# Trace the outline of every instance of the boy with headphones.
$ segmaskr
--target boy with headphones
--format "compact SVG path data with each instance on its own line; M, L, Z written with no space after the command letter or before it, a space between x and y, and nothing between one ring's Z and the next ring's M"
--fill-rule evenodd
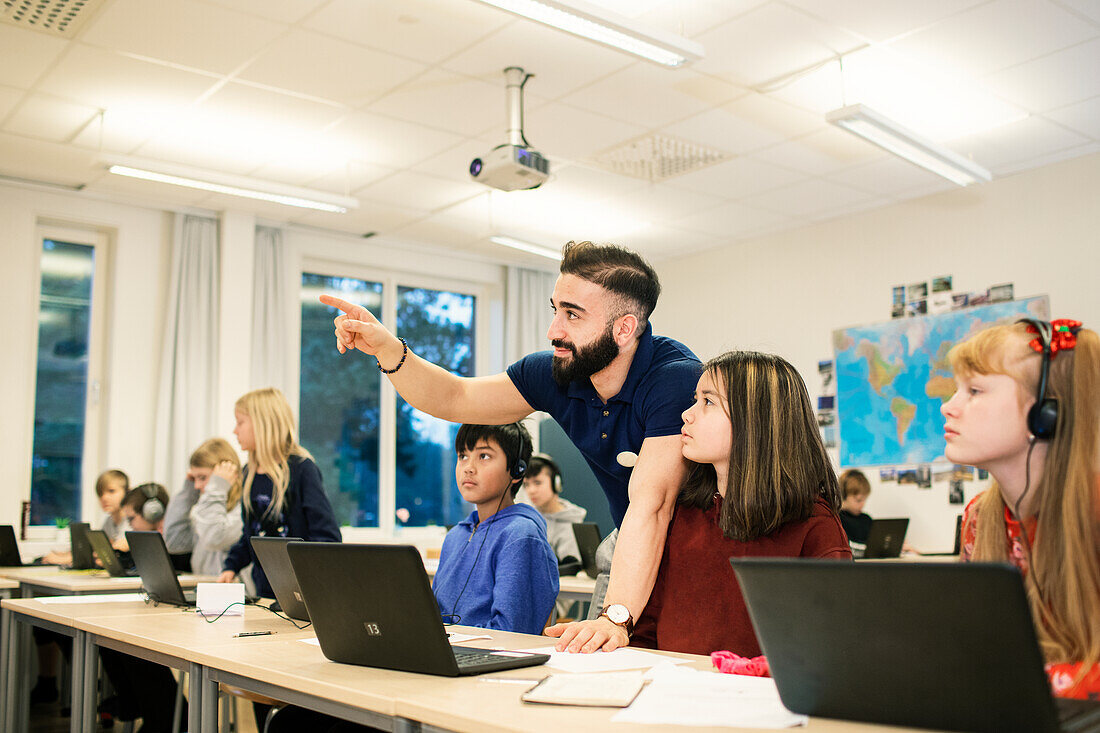
M523 493L517 500L535 506L546 522L548 539L559 561L559 566L574 565L573 575L580 569L580 555L572 525L584 521L588 510L562 498L562 479L560 469L550 456L543 454L534 454L528 464L527 473L523 483ZM570 563L563 563L569 557ZM562 575L567 572L562 568Z
M531 437L522 425L515 423L501 426L461 425L456 437L456 481L462 497L476 509L448 533L444 541L432 588L445 622L539 635L548 621L558 592L557 560L547 540L545 521L532 506L514 503L514 498L523 481L532 452Z
M138 531L162 531L164 522L165 512L169 499L166 489L162 485L154 483L145 483L129 491L124 498L122 506L123 515L130 524L132 529Z

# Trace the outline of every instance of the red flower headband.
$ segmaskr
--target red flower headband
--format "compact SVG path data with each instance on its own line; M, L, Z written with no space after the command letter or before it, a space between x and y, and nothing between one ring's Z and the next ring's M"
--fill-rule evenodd
M1082 322L1071 319L1057 319L1050 323L1052 331L1050 341L1050 349L1051 359L1060 350L1066 350L1073 349L1076 345L1076 335L1082 326ZM1037 352L1042 353L1044 349L1041 339L1037 338L1030 341L1029 346ZM1028 333L1039 335L1039 331L1035 325L1029 324L1026 329Z

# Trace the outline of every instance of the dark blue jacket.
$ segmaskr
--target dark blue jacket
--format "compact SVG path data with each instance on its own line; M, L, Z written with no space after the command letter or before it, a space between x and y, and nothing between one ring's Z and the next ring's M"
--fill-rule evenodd
M325 493L320 470L311 459L293 455L288 458L290 476L282 511L277 518L264 513L271 502L273 483L267 474L254 475L250 493L252 512L243 500L241 506L244 527L241 538L229 551L223 568L238 573L251 562L257 595L274 599L274 594L264 572L256 558L249 541L251 536L294 537L309 541L341 542L342 537L330 503ZM250 469L246 465L244 471L246 475Z
M442 548L438 567L433 583L433 590L445 622L539 635L550 617L559 588L557 559L547 539L545 522L537 510L527 504L517 504L499 511L475 529L477 510L447 533Z

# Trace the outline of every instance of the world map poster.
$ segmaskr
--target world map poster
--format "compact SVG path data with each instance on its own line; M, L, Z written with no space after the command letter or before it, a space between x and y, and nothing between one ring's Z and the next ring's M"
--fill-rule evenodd
M892 320L884 323L840 329L833 332L837 387L837 415L840 431L840 465L860 466L926 463L942 458L946 445L943 434L944 421L939 407L954 394L955 384L946 357L952 347L983 328L1024 318L1049 319L1049 297L1040 297L976 306L945 313Z

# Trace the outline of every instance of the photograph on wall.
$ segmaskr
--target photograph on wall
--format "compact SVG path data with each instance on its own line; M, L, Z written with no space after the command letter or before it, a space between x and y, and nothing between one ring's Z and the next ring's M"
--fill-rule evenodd
M906 315L909 317L913 317L927 314L927 299L920 299L922 300L912 301L906 304Z
M969 306L969 293L958 293L952 295L952 309L957 310L965 308Z
M892 304L896 306L899 305L903 305L906 301L906 287L903 285L892 287Z
M973 466L969 466L957 464L953 466L952 478L955 480L973 480L975 475L975 470Z
M834 362L830 360L828 361L819 361L818 366L819 376L821 380L821 393L825 395L835 395L835 371Z
M985 480L989 478L989 472L984 469L978 469L977 475L979 480Z
M879 471L880 482L897 482L897 470L894 468L884 468Z
M934 278L932 284L932 293L945 292L949 292L953 289L952 284L953 280L952 276L945 276Z
M839 329L832 332L836 372L837 422L840 426L840 466L906 466L943 460L946 445L943 434L944 420L939 408L955 393L955 381L946 357L952 347L979 329L999 323L1011 323L1023 317L1049 319L1049 297L1041 296L936 314Z
M891 311L891 318L893 319L905 317L906 313L906 306L904 302L900 304L893 304Z
M932 468L930 464L919 464L915 470L916 480L918 487L923 489L927 489L931 488L932 482Z
M935 463L932 466L932 479L933 483L940 483L948 481L953 478L953 464Z
M970 307L984 305L990 303L990 299L989 290L977 291L969 293L968 298Z
M915 469L898 469L896 473L897 477L897 482L900 484L912 484L914 485L918 483L917 472Z
M818 410L833 410L835 407L835 395L823 395L818 397Z
M941 292L937 293L933 293L928 300L928 313L944 313L952 310L953 303L953 299L950 292Z
M833 425L822 428L822 437L825 448L837 448L839 444L839 431L837 426Z
M992 303L1012 301L1014 297L1014 285L1010 283L993 286L989 288L989 301Z
M964 484L962 480L952 480L950 484L949 492L948 496L949 504L956 505L960 505L965 502L964 493Z
M835 410L822 410L817 413L817 419L818 425L822 427L834 425L836 421L836 414Z
M921 282L908 285L907 290L907 301L913 301L926 298L929 291L927 282Z

